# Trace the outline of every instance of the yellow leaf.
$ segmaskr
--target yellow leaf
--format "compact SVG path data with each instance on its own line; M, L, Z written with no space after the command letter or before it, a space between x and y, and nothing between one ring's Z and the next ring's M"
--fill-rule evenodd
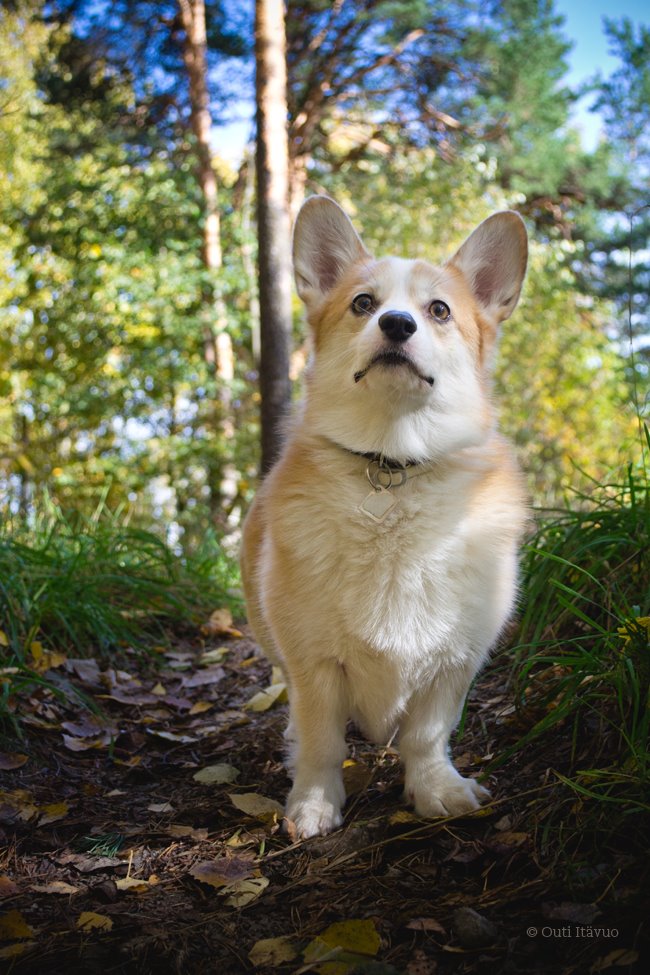
M113 926L113 921L109 917L93 912L82 912L79 916L76 922L76 927L82 931L99 930L110 931Z
M36 942L30 941L23 941L21 942L17 942L0 949L0 959L11 958L17 957L36 944Z
M0 646L4 646L7 647L11 644L9 644L9 640L4 631L0 629Z
M165 688L160 681L152 689L152 693L160 696L164 696L168 693Z
M141 878L124 877L116 880L115 883L117 889L122 890L126 890L137 893L143 892L149 889L150 885L148 881Z
M225 764L218 764L205 767L193 775L194 780L203 784L218 784L234 782L239 777L240 771L231 765Z
M257 967L275 967L284 962L292 961L297 956L297 950L291 943L291 939L285 935L280 937L263 939L256 942L248 953L248 957L253 965Z
M41 807L38 825L41 826L57 821L65 817L69 811L69 805L65 802L60 802L46 805Z
M304 959L308 964L312 964L321 975L346 975L355 968L367 961L367 957L374 957L378 952L381 942L373 922L369 920L351 920L332 924L308 945L304 952Z
M258 712L266 711L276 702L286 703L288 699L286 685L283 683L272 685L257 693L245 704L244 708Z
M34 929L26 921L23 915L19 911L15 909L0 917L0 940L12 940L30 938L35 934Z
M375 957L381 944L380 937L372 920L350 920L348 921L336 922L332 924L319 935L320 940L331 947L340 947L347 951Z
M192 705L189 711L189 715L191 716L203 713L209 710L214 707L214 702L204 701L199 701Z
M246 814L265 822L275 822L284 815L283 807L276 801L255 793L246 793L244 794L229 794L229 799L235 806Z
M228 893L224 901L231 906L241 908L259 897L264 890L269 884L268 878L264 877L252 877L252 878L239 881L228 886L224 894Z
M391 825L397 825L407 823L414 823L420 821L416 815L406 810L398 810L388 818Z
M42 885L35 884L30 886L31 891L49 894L68 895L78 893L82 888L76 887L66 882L60 881L52 881Z
M203 633L207 635L219 635L237 637L241 637L243 634L233 626L232 614L228 608L221 608L212 612L207 623L202 626Z

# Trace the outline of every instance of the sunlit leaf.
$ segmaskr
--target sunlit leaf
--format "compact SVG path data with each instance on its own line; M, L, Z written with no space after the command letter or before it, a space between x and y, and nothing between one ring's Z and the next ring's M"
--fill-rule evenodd
M272 968L286 962L292 961L297 956L298 952L291 939L286 936L262 939L256 942L248 953L249 960L256 967L265 967Z
M113 922L111 918L97 913L88 911L89 912L82 912L77 919L76 923L76 927L83 931L97 930L102 931L110 931L113 926Z
M245 793L241 794L230 794L229 799L236 807L248 815L267 823L275 822L284 815L284 810L282 805L274 800L255 793Z
M261 876L242 880L229 885L225 894L225 901L228 905L239 908L243 907L255 900L260 896L269 884L269 879Z
M197 772L192 777L194 780L201 783L210 785L235 782L241 772L236 768L227 764L218 764L205 767Z

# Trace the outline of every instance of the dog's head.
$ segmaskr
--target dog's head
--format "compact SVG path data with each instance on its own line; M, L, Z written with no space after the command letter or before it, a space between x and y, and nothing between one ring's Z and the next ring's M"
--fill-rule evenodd
M323 196L307 199L298 216L294 233L294 266L298 293L306 305L314 341L314 355L309 375L308 410L315 430L353 451L377 451L399 460L424 460L484 441L494 422L489 393L489 377L499 323L509 317L517 304L526 267L527 241L523 220L513 211L498 212L479 225L450 260L438 268L420 260L394 258L372 259L345 213L333 200Z

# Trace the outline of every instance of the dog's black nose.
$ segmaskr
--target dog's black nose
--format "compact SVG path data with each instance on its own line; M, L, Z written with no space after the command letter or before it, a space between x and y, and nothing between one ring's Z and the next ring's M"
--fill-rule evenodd
M391 310L383 313L380 317L378 322L379 326L387 338L394 342L405 342L417 329L417 325L414 319L408 312L396 311Z

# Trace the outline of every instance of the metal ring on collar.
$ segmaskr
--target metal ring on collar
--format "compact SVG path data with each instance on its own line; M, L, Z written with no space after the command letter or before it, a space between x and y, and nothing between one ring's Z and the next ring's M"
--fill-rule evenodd
M398 487L405 483L408 477L406 469L402 467L396 468L390 466L383 461L371 460L366 469L366 474L370 483L375 490L383 489L387 490L393 487Z

